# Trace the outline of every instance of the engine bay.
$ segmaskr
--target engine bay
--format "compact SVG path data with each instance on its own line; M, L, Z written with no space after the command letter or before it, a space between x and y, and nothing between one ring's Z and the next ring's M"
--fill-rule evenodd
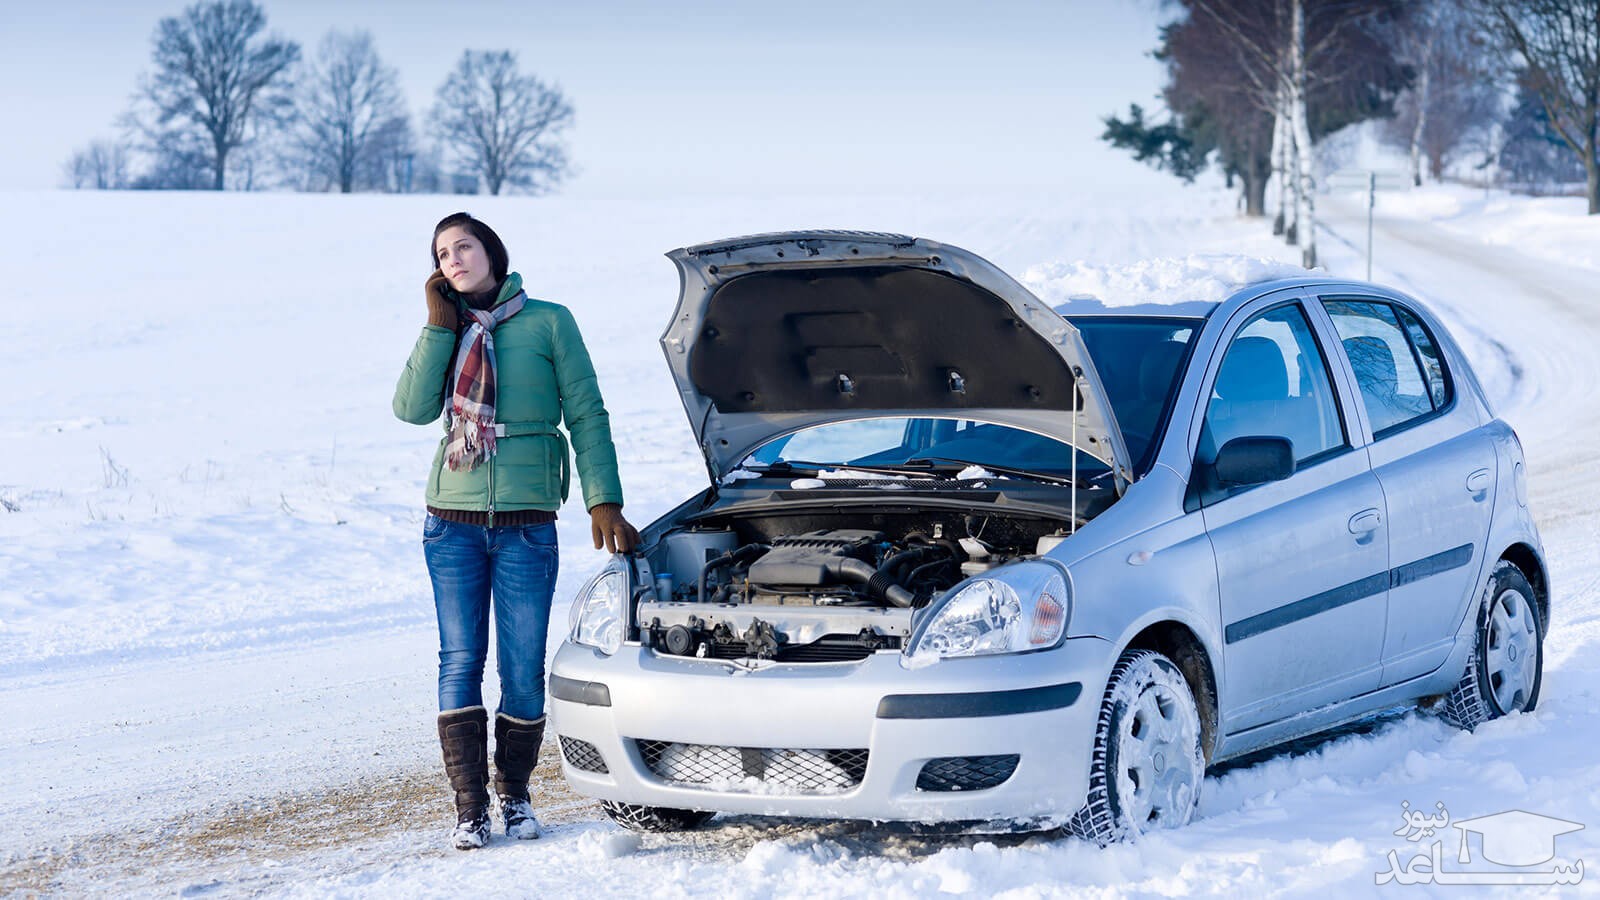
M985 515L939 510L758 514L705 518L667 532L646 554L642 565L649 583L637 607L638 639L662 655L694 658L775 660L781 662L837 662L858 660L880 650L899 650L910 633L913 612L965 579L1011 561L1044 553L1066 538L1066 521L1014 515Z

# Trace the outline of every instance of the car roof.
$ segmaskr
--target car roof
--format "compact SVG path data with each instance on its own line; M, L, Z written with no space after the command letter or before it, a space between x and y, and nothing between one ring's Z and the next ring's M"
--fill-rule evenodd
M1367 293L1374 292L1403 301L1414 306L1417 302L1403 293L1370 282L1311 276L1303 276L1265 279L1234 286L1225 298L1217 300L1185 300L1180 295L1157 298L1148 302L1106 302L1098 297L1086 294L1069 297L1067 301L1054 306L1055 311L1068 318L1117 317L1206 319L1222 308L1231 310L1266 294L1294 288L1311 287Z

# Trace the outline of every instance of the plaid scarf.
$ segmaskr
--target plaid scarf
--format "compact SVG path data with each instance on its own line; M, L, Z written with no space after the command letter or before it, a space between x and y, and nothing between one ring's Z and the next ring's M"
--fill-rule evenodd
M513 297L490 310L465 309L465 314L472 320L461 336L450 383L451 391L445 409L450 425L445 454L446 465L453 471L471 470L495 454L496 361L493 334L495 328L522 310L527 300L525 292L518 290Z

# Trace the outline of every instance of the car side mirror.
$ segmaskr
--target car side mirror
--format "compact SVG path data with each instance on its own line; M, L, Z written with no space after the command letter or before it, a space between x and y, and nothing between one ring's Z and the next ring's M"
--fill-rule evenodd
M1295 472L1295 462L1292 442L1287 438L1276 436L1250 436L1235 438L1227 442L1218 453L1213 468L1219 482L1231 485L1252 485L1287 479Z

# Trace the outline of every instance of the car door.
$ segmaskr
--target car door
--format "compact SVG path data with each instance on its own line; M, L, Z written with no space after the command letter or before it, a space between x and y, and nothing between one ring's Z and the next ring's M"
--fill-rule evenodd
M1386 497L1391 567L1391 583L1383 653L1383 683L1393 684L1431 672L1446 660L1463 617L1476 597L1483 549L1491 523L1498 463L1493 444L1468 404L1455 404L1449 370L1438 343L1419 315L1401 302L1378 296L1322 297L1323 306L1331 318L1360 393L1366 426L1370 433L1369 459Z
M1293 301L1244 312L1217 365L1197 441L1194 484L1215 555L1224 638L1223 728L1234 734L1378 687L1388 581L1387 543L1382 492L1365 456L1352 445L1325 353L1302 303ZM1205 476L1219 449L1232 439L1245 436L1283 436L1293 444L1296 469L1288 479L1242 488L1219 485Z

